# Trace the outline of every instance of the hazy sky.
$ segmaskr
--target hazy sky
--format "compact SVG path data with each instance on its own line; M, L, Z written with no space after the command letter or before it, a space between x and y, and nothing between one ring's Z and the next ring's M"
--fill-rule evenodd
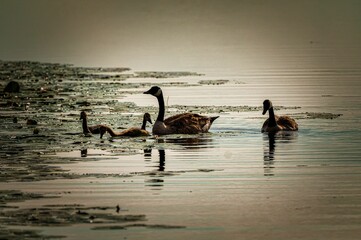
M163 69L208 68L219 66L226 68L249 67L262 67L283 65L283 59L292 56L295 62L299 59L301 63L307 64L302 55L312 54L316 57L309 64L320 63L326 58L357 60L356 65L360 63L361 47L361 0L199 0L131 0L127 1L115 0L0 0L0 60L31 60L70 63L91 66L127 66L141 70L150 69L159 70Z

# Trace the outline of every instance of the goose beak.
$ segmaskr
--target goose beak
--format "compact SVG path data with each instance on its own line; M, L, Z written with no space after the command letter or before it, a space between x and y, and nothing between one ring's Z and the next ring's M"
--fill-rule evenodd
M150 94L150 90L143 92L143 94Z
M264 107L262 114L263 115L265 115L267 111L266 107L265 109Z
M150 124L153 124L151 119L148 120Z

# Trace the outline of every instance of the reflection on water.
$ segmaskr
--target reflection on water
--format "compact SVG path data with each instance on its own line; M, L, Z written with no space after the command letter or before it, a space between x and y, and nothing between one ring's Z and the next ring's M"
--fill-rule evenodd
M274 160L275 144L275 134L273 133L263 134L264 140L264 142L268 142L268 148L266 146L264 149L264 161L272 161ZM268 151L266 150L268 149Z
M87 149L81 149L81 157L87 157Z
M214 235L214 239L222 239L227 234L225 239L244 234L246 239L263 239L275 225L276 233L269 239L283 239L302 238L307 231L316 238L332 229L343 229L345 233L359 236L360 207L359 203L361 183L361 134L360 130L361 108L360 91L356 92L357 87L348 88L337 85L332 74L322 76L316 85L314 79L318 76L284 76L280 79L277 73L265 74L252 77L246 76L235 76L234 81L244 81L244 85L232 83L214 86L164 88L169 92L171 104L189 102L193 105L242 105L259 106L265 98L265 93L279 105L300 106L296 109L280 109L280 114L286 113L295 116L305 116L305 112L327 112L344 115L336 119L297 119L300 126L300 132L280 132L274 135L261 134L260 129L264 120L259 112L220 112L220 118L212 126L210 134L154 137L141 141L137 139L110 139L86 138L92 145L74 145L76 150L69 152L58 152L55 157L72 158L71 164L66 162L60 166L71 173L80 174L79 178L61 180L61 184L55 180L42 183L27 183L25 190L44 192L48 189L72 193L63 195L58 199L45 201L56 204L60 201L90 206L104 204L129 208L130 213L136 212L146 215L150 224L161 224L184 225L188 228L178 231L180 240L199 233L199 239L207 239ZM157 238L153 233L164 234L158 239L174 239L174 231L158 231L143 229L126 232L136 239ZM359 87L360 74L342 77ZM24 183L7 183L2 186L24 189ZM108 230L107 234L113 234L109 239L119 239L119 234ZM132 94L142 101L150 101L141 94ZM25 169L30 159L21 159ZM70 226L71 230L78 231L77 226ZM294 235L287 235L289 228ZM214 96L223 93L224 98ZM16 149L9 154L20 152ZM253 234L250 238L245 232ZM70 141L77 143L77 138Z
M152 190L161 190L163 186L164 181L163 177L164 177L161 173L165 171L165 150L163 149L158 149L159 161L157 168L150 173L146 175L150 178L145 180L147 186L152 188ZM144 160L147 161L151 161L152 157L152 149L150 148L148 149L144 149Z
M197 135L196 137L192 136L181 137L177 138L169 137L165 139L164 138L164 142L176 144L182 146L186 149L193 149L208 148L212 147L211 142L213 141L209 134L207 135Z
M167 175L173 175L173 171L166 171L166 152L167 150L162 147L165 144L174 144L182 147L183 149L179 151L185 151L188 156L192 157L194 161L197 161L198 156L192 152L205 148L212 148L212 138L209 134L207 135L185 136L180 136L176 137L172 136L163 136L155 139L155 143L157 144L158 156L159 160L157 165L152 167L155 168L151 172L147 174L149 178L145 180L147 186L152 188L152 190L161 190L164 185L164 177ZM152 159L153 148L145 148L143 150L144 162L150 162Z
M264 138L267 138L268 136L268 148L266 146L264 149L264 176L274 176L273 170L274 166L274 162L275 144L275 134L273 133L266 134L264 134ZM267 139L265 139L264 142L267 142ZM268 149L268 151L266 150Z
M158 170L162 172L165 171L165 151L166 150L162 149L157 150L159 151L159 168Z
M144 157L145 161L151 161L152 149L151 148L147 148L143 150L144 154Z
M273 168L274 169L275 168L274 163L276 159L276 144L280 147L284 147L284 150L288 148L283 146L291 143L295 143L297 140L298 133L293 131L279 131L281 132L273 133L267 133L263 134L264 146L264 175L267 176L274 176Z

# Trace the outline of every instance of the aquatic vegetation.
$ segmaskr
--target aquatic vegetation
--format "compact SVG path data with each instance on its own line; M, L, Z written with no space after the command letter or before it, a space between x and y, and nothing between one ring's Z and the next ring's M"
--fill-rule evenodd
M49 239L59 239L66 238L66 236L56 235L43 235L40 230L31 230L15 229L7 228L0 226L0 239L14 240L25 239L42 239L40 240Z
M228 80L202 80L197 82L200 84L203 85L221 85L231 82Z
M120 214L116 213L116 209L115 205L111 214L108 207L102 207L86 208L79 206L58 207L47 207L11 210L0 212L0 223L3 225L8 225L47 226L65 226L75 224L86 224L90 223L94 224L115 223L124 223L140 221L146 221L145 215L138 215Z
M193 72L159 72L153 71L155 72L150 71L148 72L137 72L135 73L135 77L142 78L173 78L189 76L201 76L204 74L201 74Z
M11 202L18 202L35 199L46 198L53 198L57 196L46 196L41 194L33 193L25 193L18 190L0 190L0 207L1 209L1 205L4 204Z
M105 226L93 227L92 230L125 230L130 228L141 227L155 229L178 229L187 228L184 226L180 226L166 225L148 224L127 224L125 225L120 225L122 226L117 225Z
M318 113L306 112L305 114L307 119L334 119L342 116L342 114L326 113Z
M209 135L180 135L156 137L123 138L119 139L108 137L103 139L97 134L89 135L83 134L79 117L80 111L86 111L89 116L89 124L106 124L117 130L129 128L140 122L144 113L149 112L154 119L158 111L157 106L139 106L131 102L122 102L122 98L131 94L139 94L154 81L161 86L180 86L185 87L207 85L244 84L240 81L230 80L202 80L195 84L176 78L185 77L201 76L201 74L190 72L142 72L130 73L128 68L86 68L63 64L52 64L26 61L18 62L0 61L0 89L5 89L7 82L16 81L20 86L20 91L5 92L0 94L0 124L4 127L0 128L0 161L2 169L0 173L0 182L32 182L68 179L103 179L124 182L142 179L145 186L158 190L167 184L167 178L183 178L183 175L211 175L226 168L222 165L195 165L185 168L174 166L169 167L164 165L164 159L154 164L154 156L144 160L146 151L151 149L160 151L165 149L173 151L194 150L194 158L215 139L226 137L238 137L245 132L241 129L225 129ZM186 226L147 224L145 214L122 214L118 214L116 206L88 206L78 203L67 205L49 199L63 197L64 192L53 195L2 190L0 196L0 238L9 239L43 239L64 237L42 235L39 231L12 229L10 225L39 227L46 226L70 226L76 224L95 224L92 230L120 230L134 228L167 229L183 228ZM112 159L121 160L135 156L148 164L146 168L140 170L136 168L126 172L116 171L109 173L74 173L63 165L107 161ZM225 106L169 105L166 109L166 117L176 113L191 112L210 115L214 114L225 116L236 113L263 111L261 106ZM342 114L305 112L297 113L293 112L292 116L298 119L335 119ZM18 208L13 202L49 198L48 204L34 208ZM299 106L275 106L276 110L298 110ZM88 150L102 150L101 155L90 154ZM209 158L217 164L219 160L211 154ZM137 83L125 80L136 77Z
M7 208L7 211L0 211L0 222L2 226L0 228L0 237L7 239L39 239L61 238L61 236L49 236L40 234L40 231L32 230L16 230L3 227L6 226L67 226L75 224L86 224L90 223L94 224L125 223L144 221L146 220L145 215L135 215L119 213L126 211L118 206L111 207L107 206L98 206L88 207L78 204L68 204L47 205L37 208L25 208L7 207L5 204L9 202L16 202L44 198L55 198L60 196L51 196L35 193L26 193L15 190L2 190L0 193L0 208Z
M344 114L331 113L321 112L303 112L299 113L296 113L290 114L293 118L298 119L335 119L340 117Z

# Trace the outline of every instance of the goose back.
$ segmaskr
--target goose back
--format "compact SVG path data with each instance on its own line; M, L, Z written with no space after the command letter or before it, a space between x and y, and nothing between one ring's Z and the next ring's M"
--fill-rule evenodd
M146 122L152 123L151 117L149 113L145 113L143 116L143 120L141 128L137 127L132 127L127 129L120 132L116 132L110 127L106 126L102 126L101 130L100 128L100 133L101 137L101 139L106 132L107 132L113 137L133 137L148 136L151 134L145 129L146 127Z
M298 125L294 119L288 116L279 116L275 115L276 124L278 125L274 126L269 126L269 118L265 121L262 127L262 132L274 132L283 130L288 131L297 131L298 129Z
M217 117L213 118L192 113L181 113L183 114L178 114L165 119L164 122L157 121L153 128L153 134L161 135L162 134L195 134L208 132L210 128L212 123Z

